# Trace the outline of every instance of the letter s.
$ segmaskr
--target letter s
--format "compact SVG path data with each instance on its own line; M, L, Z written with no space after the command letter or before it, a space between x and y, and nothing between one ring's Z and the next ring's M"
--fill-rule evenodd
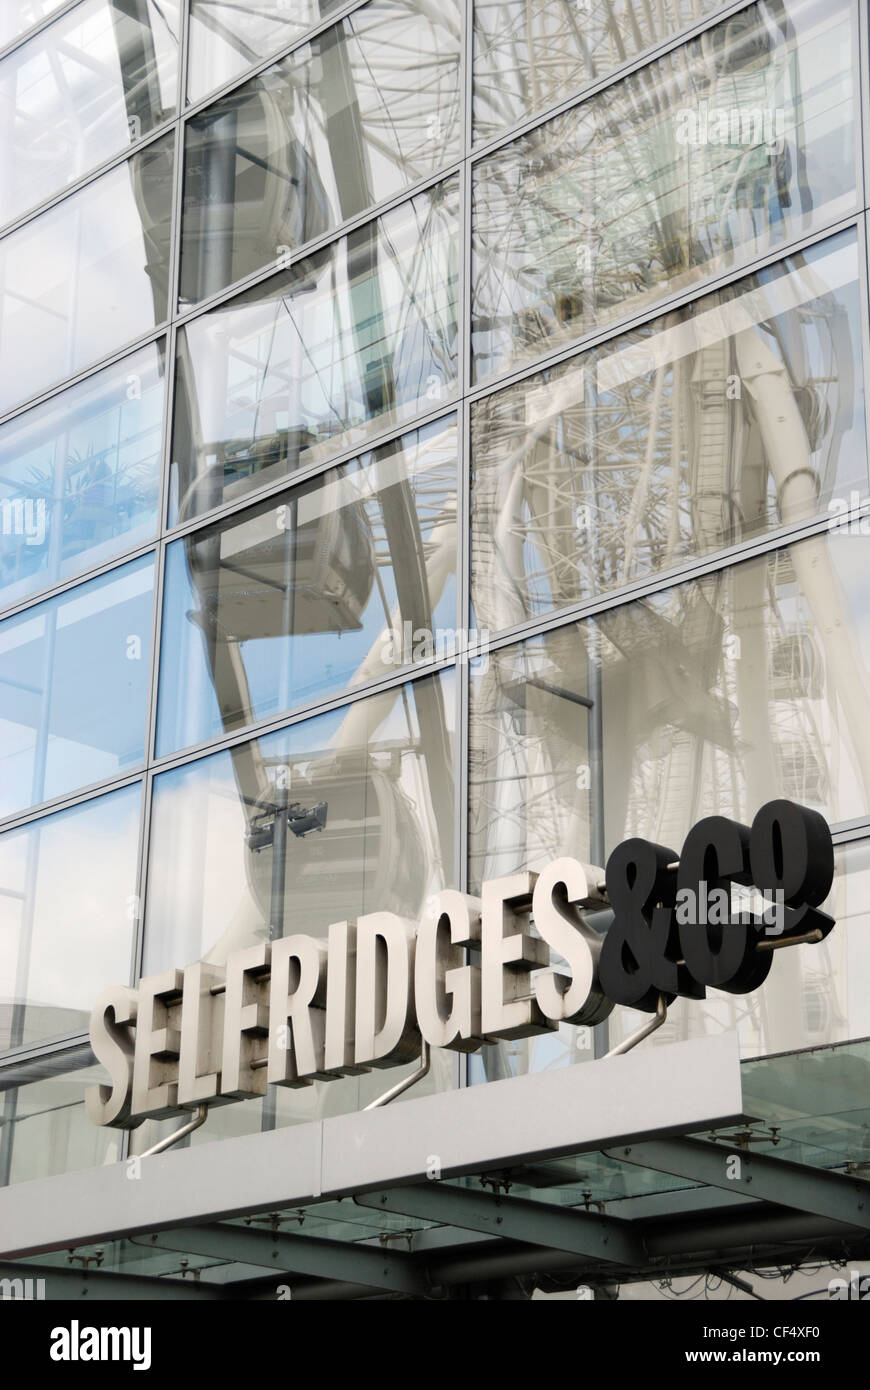
M577 904L598 900L600 896L589 881L596 873L603 878L603 871L588 870L578 861L568 856L554 861L538 876L533 895L532 914L537 930L550 948L564 958L572 974L567 977L553 970L541 971L534 976L534 991L540 1007L547 1018L583 1025L597 1024L607 1018L615 1005L602 992L599 976L599 960L603 938L586 923Z
M142 1122L138 1119L130 1121L134 1041L131 1025L136 1021L138 998L136 990L123 986L112 986L102 993L94 1005L90 1021L90 1042L96 1058L108 1071L112 1086L98 1085L88 1087L85 1093L85 1108L89 1120L96 1125L131 1128Z

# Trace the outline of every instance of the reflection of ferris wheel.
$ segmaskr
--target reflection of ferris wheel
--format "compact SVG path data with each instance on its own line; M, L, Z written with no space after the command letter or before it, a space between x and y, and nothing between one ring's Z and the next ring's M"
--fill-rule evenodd
M735 304L744 293L763 299L778 271L759 273L715 298L731 329L706 338L643 371L613 372L614 343L551 370L546 386L505 390L480 404L474 425L490 464L477 470L472 550L484 581L478 616L498 629L677 565L687 553L710 554L778 523L812 517L825 507L852 404L851 344L844 313L822 283L796 314L755 313L741 323ZM823 636L843 604L823 541L666 591L627 624L616 611L577 628L577 637L502 658L498 672L481 677L472 764L475 879L564 852L567 845L602 847L603 789L581 775L593 760L596 644L603 642L605 663L643 659L649 713L627 768L608 768L608 798L622 806L624 834L644 834L677 847L687 824L709 813L749 815L772 784L800 803L826 807L837 770L836 705L825 689L825 669L848 694L842 712L853 731L866 693L859 663ZM530 353L563 343L592 325L587 305L617 303L631 287L620 284L616 238L599 236L608 211L650 248L652 263L666 265L686 235L727 253L733 242L769 236L789 198L804 199L800 169L785 148L748 150L739 165L662 149L673 91L658 65L608 90L606 111L591 102L526 139L527 170L536 196L525 198L517 163L493 157L479 184L493 256L480 259L479 302L493 307L493 342L506 322ZM684 63L711 106L776 106L798 77L785 48L781 9L773 3L753 30L747 11L669 57L671 76ZM597 123L632 130L634 159L648 138L657 199L634 197L635 183L615 142L593 169ZM522 85L511 84L513 32L517 73L530 67L516 7L499 7L504 24L488 37L502 64L501 85L508 108ZM569 29L576 19L569 4L549 7L541 45L548 82L571 49L558 16ZM704 313L712 297L653 326L661 334ZM740 638L726 616L749 610L755 618ZM480 95L485 115L497 122L499 92ZM789 260L795 275L813 278L812 257ZM627 357L650 338L642 328L628 335ZM550 695L543 703L530 688L544 671ZM727 72L728 49L740 49L740 74ZM593 187L598 201L592 222L581 201ZM587 696L586 726L576 706L578 683ZM681 179L686 201L677 209L671 194ZM821 1017L817 980L812 1004ZM686 678L680 690L670 667Z
M203 116L202 179L213 184L222 169L228 198L203 207L198 247L198 297L233 281L238 250L253 264L267 264L281 244L294 247L374 204L389 189L410 186L431 170L439 142L455 141L458 117L456 63L444 62L442 30L459 17L389 1L360 11L317 37L301 63L292 58L221 101L215 122ZM347 292L336 288L331 248L315 253L287 278L280 297L254 308L248 334L228 349L235 438L224 438L226 392L195 380L193 359L182 342L177 414L187 443L181 453L198 460L193 482L180 499L181 515L209 508L255 475L262 484L290 474L304 448L316 462L316 443L383 413L449 376L440 338L426 318L426 308L445 301L447 277L433 242L443 237L445 209L436 189L414 212L417 235L415 256L399 255L388 216L345 234ZM241 637L282 640L289 633L356 631L378 611L377 637L350 685L384 676L383 630L431 630L433 613L449 578L456 549L455 452L422 431L414 448L414 478L404 479L398 462L391 485L359 486L356 503L306 526L295 524L279 536L253 537L238 581L205 538L201 564L192 560L199 532L188 539L191 576L205 617L221 589L238 584L243 633L202 621L209 671L226 728L251 722L252 712ZM340 883L364 858L352 835L341 836L339 810L363 803L360 838L376 880L402 866L416 876L418 897L429 872L437 875L453 798L444 697L436 682L414 688L419 730L407 714L407 737L428 777L435 824L417 824L402 781L411 775L399 757L374 772L366 768L367 725L359 709L352 710L319 758L319 796L327 786L332 804L323 838L288 838L276 775L255 744L231 750L242 803L260 849L247 864L252 888L276 931L286 869L286 884ZM219 3L199 8L226 43L242 52L249 15ZM371 474L380 477L406 441L379 448ZM381 302L382 280L402 279L397 311ZM352 464L338 470L352 487L361 477ZM392 693L369 707L386 711L401 696ZM276 411L290 420L289 428L270 429ZM238 196L243 185L254 194L250 205ZM262 177L246 180L247 167L262 170ZM420 905L399 894L409 913ZM279 821L280 850L271 848ZM307 298L310 323L300 318Z
M817 513L833 477L851 402L849 346L838 306L822 293L800 316L801 337L779 320L767 320L596 396L596 371L603 353L590 353L539 391L550 399L550 415L542 420L535 389L522 397L522 419L508 393L494 398L485 418L493 455L508 460L503 480L482 469L473 546L479 571L495 576L481 618L500 627L523 621L539 607L555 607L677 563L687 534L702 555L744 538L747 521L764 516L766 525ZM638 661L644 647L669 653L645 681L650 716L626 777L624 830L678 846L686 825L706 814L750 814L772 784L801 804L825 807L836 778L836 708L826 697L824 673L832 658L817 635L840 604L823 541L817 541L811 565L808 551L780 550L758 563L669 589L627 625L617 611L598 620L606 658ZM589 666L585 691L593 696L594 651L576 641L563 673L548 659L549 698L533 711L529 696L510 709L510 685L541 685L534 652L513 658L516 674L483 677L472 775L476 800L475 823L485 835L489 861L479 867L481 876L595 842L596 787L573 777L590 746L578 709L565 705L565 693L577 684L576 662ZM723 386L759 359L764 367L742 399L728 400ZM756 617L739 636L721 616L750 610ZM693 725L693 698L708 703L703 735ZM669 663L694 685L694 696L669 677ZM774 413L789 426L779 436L770 428ZM731 1001L733 1019L756 1007ZM575 763L560 752L575 747Z

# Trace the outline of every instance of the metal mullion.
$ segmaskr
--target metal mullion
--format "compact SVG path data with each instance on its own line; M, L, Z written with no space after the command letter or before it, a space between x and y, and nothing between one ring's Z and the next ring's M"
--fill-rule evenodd
M134 886L135 914L131 943L129 982L134 988L141 976L141 964L144 936L144 910L150 827L151 797L151 774L147 772L142 779L135 882ZM131 1130L121 1130L119 1134L119 1161L123 1161L128 1156L131 1140Z
M156 758L150 770L155 775L198 761L211 755L270 735L330 712L357 704L366 699L434 675L453 667L456 658L451 656L403 668L399 671L351 689L346 689L327 699L309 703L230 733L192 745L175 753Z
M181 0L180 7L180 18L177 98L176 108L179 121L183 120L187 108L186 95L189 66L190 18L190 6L191 0Z
M144 906L147 882L147 871L151 810L151 788L152 778L150 772L142 778L139 830L137 850L136 875L134 887L136 912L132 935L129 982L134 985L140 978L143 947L144 921Z
M164 383L164 411L162 425L159 493L157 507L157 536L162 538L166 529L170 480L170 466L175 400L177 327L174 321L180 272L184 152L183 127L180 121L176 123L171 217L170 252L167 289L170 324L165 342ZM145 767L153 760L156 737L166 546L159 538L155 563L152 620L151 662L145 737ZM178 69L178 109L182 110L186 69L188 4L185 0L182 6ZM138 885L140 912L135 950L140 950L142 885ZM140 873L147 851L147 839L140 847Z
M83 1031L69 1034L57 1035L44 1041L27 1044L17 1048L4 1051L0 1056L0 1077L5 1070L54 1056L62 1057L89 1045L89 1035Z
M0 62L25 45L57 21L76 8L83 0L67 0L67 3L61 5L49 15L45 16L4 47L0 48Z
M463 156L466 160L470 157L473 145L474 37L474 10L475 0L463 0L463 19L461 67L462 79L462 128Z
M395 424L353 447L345 449L304 469L297 470L188 520L165 529L164 536L167 541L174 541L243 512L253 505L264 502L321 477L332 470L427 426L456 417L462 403L458 395L450 401L420 415L413 416L399 428Z
M459 398L421 416L415 417L398 430L394 427L357 446L283 478L172 528L164 527L162 538L156 534L142 543L54 584L24 597L18 602L0 610L0 621L16 616L66 592L150 553L157 555L164 540L167 544L239 514L250 508L314 481L344 464L429 425L458 418L461 406ZM165 455L166 477L160 486L168 488L170 464L169 458L170 432ZM171 414L165 397L167 413L164 427L171 432ZM176 327L172 325L168 337L174 337Z
M474 148L471 156L473 163L487 157L546 123L623 81L637 71L649 66L740 12L757 4L759 0L739 0L682 30L676 35L645 51L612 73L580 88L570 96L543 111L525 118L507 131L496 136Z
M811 520L800 522L746 541L737 546L671 570L642 579L596 598L574 604L560 610L501 631L480 648L481 654L486 654L602 614L618 607L656 595L747 561L760 558L830 531L834 523L831 517L817 517ZM870 507L863 513L870 516Z
M870 839L870 814L847 821L832 823L830 828L832 839L835 845L848 845L858 843L866 839Z
M386 215L452 177L461 175L462 161L458 155L442 168L349 219L344 220L323 234L304 243L287 254L257 269L206 298L178 311L176 302L174 318L182 326L224 304L321 251L330 248L349 234Z
M43 404L92 376L157 341L167 333L169 320L165 320L136 339L125 342L104 357L73 374L53 383L42 392L21 402L0 417L0 428L29 411Z
M463 404L459 433L460 453L460 466L458 490L458 553L457 557L458 583L457 604L459 612L458 625L460 629L467 629L471 623L470 604L470 441L469 424L470 408L467 399ZM458 848L457 865L460 891L466 891L467 881L468 763L468 722L470 663L467 655L457 664L458 705L456 736L458 747L458 801L457 832ZM466 654L471 644L467 640L462 646Z
M142 779L145 767L140 766L135 771L105 779L100 782L91 783L60 796L0 819L0 833L23 827L59 811L91 801L109 792L133 785Z
M470 666L468 658L459 663L457 670L457 710L456 723L458 748L456 761L459 769L458 788L458 799L459 812L457 820L456 837L459 847L457 866L457 886L460 892L467 893L469 856L468 835L469 765L469 712ZM470 1055L459 1054L459 1086L464 1087L470 1084L469 1075ZM466 948L465 959L470 957Z
M552 369L582 352L600 347L621 336L691 304L707 295L726 288L770 266L781 262L844 231L857 227L862 216L861 210L857 209L845 217L741 264L705 277L686 290L646 306L641 311L619 318L572 341L570 345L560 347L512 370L489 379L478 387L471 385L468 393L472 401L480 400L510 386L516 385L539 372Z
M156 536L130 549L108 559L100 565L91 567L43 589L38 590L7 608L0 608L0 621L17 616L92 580L123 566L156 550Z
M166 548L164 544L160 544L157 549L154 570L154 578L148 698L146 704L144 746L146 767L153 761L156 742L158 693L160 665L164 582Z
M169 322L174 325L177 318L178 295L181 255L181 231L183 208L184 144L184 132L182 123L177 123L175 130L176 135L171 211L170 254L168 272L168 306L167 311Z
M859 315L862 353L862 371L865 436L867 436L868 416L868 403L870 403L870 317L867 312L870 301L870 241L868 237L867 214L863 213L856 225L858 244L859 303L860 307ZM865 476L865 501L866 490L870 485L870 469Z
M857 224L861 211L857 209L846 217L805 235L747 263L701 280L687 290L657 302L632 315L627 315L511 371L493 378L477 388L469 387L470 397L476 400L543 370L556 366L580 351L599 346L610 339L685 305L716 289L721 288ZM28 398L0 417L0 427L98 372L156 341L167 333L169 322L165 320L139 338L126 342L96 362L52 385L38 395ZM238 284L205 306L198 305L175 317L178 326L184 326L240 293ZM277 273L275 266L254 273L249 284L241 282L243 289L264 282ZM430 180L433 185L462 171L458 163ZM328 245L356 227L355 222L337 236L330 234L323 244ZM381 211L387 211L407 200L407 194L401 194ZM306 249L288 260L288 266L311 252L312 242ZM359 219L360 226L380 215L368 212Z
M0 225L0 241L12 235L65 201L85 189L100 178L173 131L177 124L177 118L173 117L164 121L147 134L117 153L105 159L75 181L65 186L49 197L23 213L16 220Z
M862 191L862 203L865 209L870 205L870 159L867 154L870 149L870 38L868 34L868 19L866 5L860 3L857 7L857 42L853 68L855 97L858 105L858 118L855 124L857 135L856 161L857 165L858 186Z
M468 892L469 703L470 665L468 654L469 642L465 641L462 648L466 654L456 665L456 710L455 725L457 784L455 837L457 846L456 863L457 885L460 892ZM460 628L467 628L471 622L470 609L470 407L467 397L462 402L459 431L460 467L457 501L458 579L457 602ZM459 1086L464 1087L469 1084L469 1057L459 1054Z
M467 891L467 860L468 762L467 747L468 735L469 633L465 631L470 625L469 602L469 467L468 400L463 402L459 426L459 452L460 464L457 495L457 628L464 631L464 638L458 652L456 668L455 764L456 772L456 821L455 828L457 885L460 891ZM467 1066L463 1064L460 1068L460 1085L467 1081Z
M149 769L143 779L139 850L137 865L136 903L137 914L131 951L130 978L134 987L142 977L145 946L145 931L150 860L154 773Z
M472 115L472 75L471 40L474 0L463 0L462 26L462 51L460 77L462 164L460 172L459 221L459 273L460 277L458 313L459 325L458 376L460 392L463 397L467 394L471 378L471 200L471 183L469 159Z
M131 945L130 973L129 977L131 985L135 987L141 978L145 943L145 919L150 849L151 816L153 799L153 773L147 770L142 780L142 789L135 891L136 899L136 915ZM129 1153L132 1131L121 1131L120 1159L125 1159Z
M461 176L460 207L461 266L460 303L460 333L459 356L460 388L464 398L468 396L472 388L473 380L472 323L473 268L472 241L473 226L472 205L473 192L472 173L470 162L466 160L463 165Z
M830 531L830 519L821 519L791 530L764 537L681 570L651 577L634 585L502 632L487 642L469 645L469 659L490 654L523 641L555 631L612 609L728 568L745 560L759 558L800 540ZM219 739L210 740L155 761L154 771L165 771L315 717L319 714L356 703L360 700L434 674L455 664L453 657L410 667L350 691L345 691L328 700L315 702ZM93 799L97 796L142 780L144 768L120 777L115 777L87 786L4 820L0 829L13 829L61 809Z

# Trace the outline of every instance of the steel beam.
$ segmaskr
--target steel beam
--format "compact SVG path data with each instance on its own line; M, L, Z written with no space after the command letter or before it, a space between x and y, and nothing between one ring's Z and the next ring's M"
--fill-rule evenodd
M133 1276L107 1270L71 1268L7 1262L0 1262L0 1281L12 1281L0 1283L0 1297L4 1303L10 1301L25 1301L29 1281L32 1300L59 1301L86 1300L89 1304L97 1301L220 1301L226 1296L220 1288L205 1285L192 1279L170 1278L158 1276ZM43 1289L39 1289L39 1281L44 1281ZM18 1280L21 1285L20 1297L17 1286Z
M525 1199L498 1196L439 1183L433 1183L426 1187L406 1187L354 1197L357 1204L371 1209L424 1219L486 1234L501 1239L509 1239L622 1265L643 1265L647 1260L646 1253L630 1222Z
M273 1232L217 1223L205 1226L186 1226L135 1238L134 1242L150 1249L161 1249L213 1257L273 1269L278 1274L291 1273L364 1285L380 1291L417 1295L425 1293L425 1282L419 1266L406 1254L351 1242L343 1242L282 1232Z
M735 1144L715 1143L694 1139L662 1139L605 1150L609 1157L771 1203L835 1220L853 1228L870 1229L870 1182L737 1148Z

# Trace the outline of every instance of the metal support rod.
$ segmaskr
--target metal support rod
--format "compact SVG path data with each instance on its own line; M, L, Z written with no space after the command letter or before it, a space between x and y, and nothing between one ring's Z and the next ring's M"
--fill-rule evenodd
M664 1000L664 996L659 994L655 1016L647 1023L633 1033L604 1055L610 1057L625 1054L645 1038L658 1029L665 1021L667 1017L667 1006Z
M173 1133L163 1139L139 1156L141 1158L151 1157L173 1146L182 1139L202 1125L208 1117L208 1104L200 1104L195 1118Z
M756 949L760 951L771 951L786 947L794 946L809 942L820 942L823 938L823 934L818 928L803 934L791 937L784 937L773 940L769 940L758 943Z
M421 1066L413 1073L399 1082L387 1091L364 1107L364 1110L371 1110L387 1104L396 1097L412 1087L427 1074L430 1068L431 1054L429 1044L423 1041L421 1051Z
M277 779L274 785L275 810L272 825L272 866L270 894L269 942L277 940L284 936L289 788L279 785ZM276 1127L277 1099L274 1090L267 1090L263 1098L261 1114L261 1132L273 1131ZM288 610L288 604L292 604L293 591L289 576L287 576L284 602L285 612L285 622L292 622L292 610ZM295 528L291 541L295 550Z

